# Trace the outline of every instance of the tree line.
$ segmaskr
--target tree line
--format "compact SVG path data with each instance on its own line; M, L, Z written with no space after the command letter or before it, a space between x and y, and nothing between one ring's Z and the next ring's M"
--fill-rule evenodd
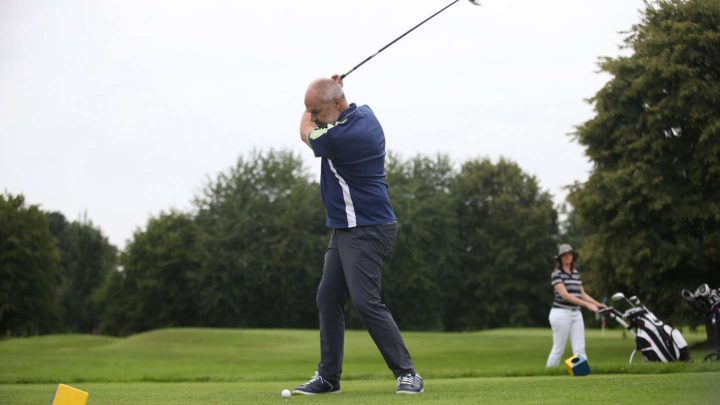
M601 59L599 67L612 78L591 100L596 116L578 127L573 136L594 164L587 182L573 184L560 222L550 194L513 161L474 159L459 164L442 155L408 158L390 154L387 163L388 190L400 224L398 239L387 262L383 280L384 298L402 329L455 330L545 325L551 298L549 278L557 243L569 241L582 253L580 267L586 287L596 298L621 290L641 298L666 320L687 324L702 322L678 299L678 291L704 282L720 287L720 49L720 0L661 0L647 3L640 22L632 27L624 43L632 55ZM63 215L26 204L23 195L0 194L0 336L64 332L126 334L166 326L276 327L316 328L315 292L328 239L318 185L296 154L272 150L242 155L232 167L207 182L187 212L167 211L151 218L119 252L87 218L69 222ZM363 326L351 307L348 322L351 327Z
M168 211L150 219L145 228L137 231L113 268L115 249L88 223L67 223L58 213L42 213L35 207L23 207L22 197L2 196L2 211L12 216L34 218L38 234L45 228L44 243L35 250L48 253L44 269L46 314L64 323L38 322L48 329L7 328L3 332L17 334L62 330L123 335L165 326L272 327L316 328L315 290L320 277L329 232L324 223L324 209L319 197L319 185L311 179L299 156L288 151L267 151L241 157L233 167L208 183L194 200L192 212ZM384 281L385 300L404 329L457 330L543 324L549 299L548 280L557 227L557 217L550 195L539 188L537 180L509 161L472 160L457 170L446 156L418 157L406 160L390 156L387 171L390 193L401 226L398 239L386 265ZM362 327L359 318L352 312L349 326ZM36 310L27 313L28 320L38 319ZM16 302L30 295L17 293Z

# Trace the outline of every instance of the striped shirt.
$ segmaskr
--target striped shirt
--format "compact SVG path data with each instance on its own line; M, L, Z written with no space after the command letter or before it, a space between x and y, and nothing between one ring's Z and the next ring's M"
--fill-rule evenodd
M551 275L551 284L553 287L554 296L553 301L553 307L557 308L572 309L579 309L579 306L567 301L562 298L554 288L555 284L563 283L568 293L578 298L581 298L582 281L581 280L580 274L577 269L573 269L573 271L570 275L559 269L555 269Z

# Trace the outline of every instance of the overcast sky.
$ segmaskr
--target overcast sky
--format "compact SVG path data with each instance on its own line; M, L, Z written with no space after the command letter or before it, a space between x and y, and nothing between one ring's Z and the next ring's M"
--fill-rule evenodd
M136 229L144 228L149 217L171 209L190 210L192 200L209 178L231 167L238 159L254 150L286 149L298 152L317 177L320 163L300 140L297 131L307 84L316 78L346 71L442 7L451 0L312 0L289 2L250 0L1 0L0 5L0 192L25 195L27 202L76 220L84 213L117 246L123 248ZM610 78L597 69L598 57L626 54L620 47L626 30L639 21L643 0L485 0L480 8L462 0L352 73L344 83L349 101L371 105L386 131L387 149L403 156L447 154L458 164L473 158L508 158L539 180L541 187L553 195L557 204L565 199L564 185L586 180L591 166L582 149L568 134L594 114L587 102Z

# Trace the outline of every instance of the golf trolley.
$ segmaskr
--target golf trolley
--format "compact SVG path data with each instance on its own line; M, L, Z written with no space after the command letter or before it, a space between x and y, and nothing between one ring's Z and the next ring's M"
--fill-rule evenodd
M687 343L680 331L666 324L655 316L635 295L627 299L622 292L616 292L611 299L616 302L625 300L630 306L624 313L612 307L602 308L597 312L601 315L612 318L629 331L635 340L636 346L630 356L629 362L631 366L635 354L639 351L646 362L690 361L690 357Z
M690 304L700 313L705 317L710 317L711 324L715 329L716 337L716 352L705 356L704 361L720 361L720 291L717 289L711 289L707 284L703 284L698 287L694 293L684 289L681 292L681 298Z

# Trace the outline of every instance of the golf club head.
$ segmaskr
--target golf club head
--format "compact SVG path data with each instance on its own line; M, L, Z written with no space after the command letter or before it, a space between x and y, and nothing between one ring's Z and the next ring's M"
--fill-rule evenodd
M629 301L633 303L635 305L639 305L640 303L640 301L638 297L636 296L631 296L629 299Z
M477 6L479 6L482 4L477 0L469 0L469 2Z
M614 301L618 301L625 300L630 306L635 307L639 305L639 299L636 298L638 297L633 296L633 297L636 301L637 302L633 302L629 299L621 292L616 293L610 298Z
M612 301L620 301L626 298L622 292L618 292L614 294L613 294L611 298Z
M692 302L694 301L694 298L693 293L686 289L682 289L681 292L681 298L685 300L685 301Z
M708 296L710 291L708 284L701 284L697 289L695 293L695 296L702 297Z

